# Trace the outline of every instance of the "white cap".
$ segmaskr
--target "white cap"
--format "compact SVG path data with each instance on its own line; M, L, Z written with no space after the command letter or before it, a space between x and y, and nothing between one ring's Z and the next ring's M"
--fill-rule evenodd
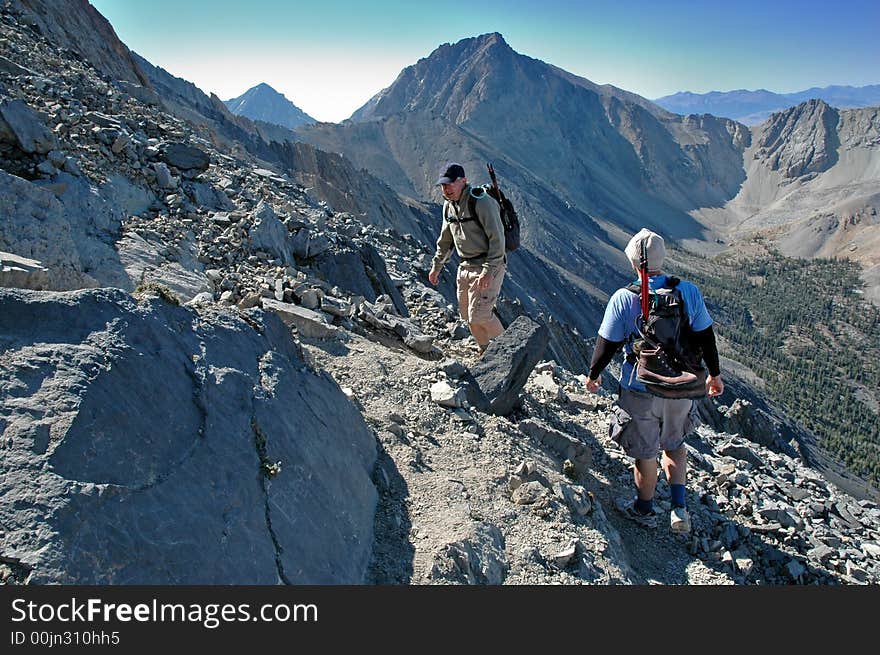
M644 228L634 235L625 248L624 252L636 270L639 269L641 257L641 245L642 241L646 241L647 261L649 271L659 271L662 267L665 258L666 252L664 241L660 235L645 228Z

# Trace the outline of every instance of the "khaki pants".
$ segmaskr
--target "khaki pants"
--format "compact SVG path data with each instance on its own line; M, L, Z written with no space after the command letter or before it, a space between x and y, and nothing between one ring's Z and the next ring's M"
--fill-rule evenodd
M488 289L480 291L475 288L476 279L483 273L483 267L478 265L459 264L457 276L457 291L459 307L459 313L462 320L469 323L482 324L492 321L494 308L498 298L506 269L504 265L499 267Z

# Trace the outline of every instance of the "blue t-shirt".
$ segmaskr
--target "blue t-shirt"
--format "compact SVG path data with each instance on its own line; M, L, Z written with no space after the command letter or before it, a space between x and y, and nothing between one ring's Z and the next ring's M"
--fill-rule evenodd
M639 296L623 288L614 293L607 304L602 322L598 331L599 335L609 341L619 342L624 341L624 356L632 352L632 338L638 338L637 320L641 314ZM701 332L713 324L700 291L694 284L686 281L680 281L677 287L681 292L692 330ZM644 385L637 380L633 370L633 365L626 361L625 357L622 367L620 385L625 389L646 392ZM667 275L661 274L649 278L649 287L653 289L664 288Z

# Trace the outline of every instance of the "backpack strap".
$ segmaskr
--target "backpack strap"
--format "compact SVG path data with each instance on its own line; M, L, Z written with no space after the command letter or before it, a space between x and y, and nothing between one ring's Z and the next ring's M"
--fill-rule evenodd
M460 224L468 222L477 222L482 229L482 224L478 219L475 207L476 202L476 198L473 193L475 189L481 189L481 187L472 188L467 204L468 210L468 216L459 218L451 218L445 208L449 205L444 203L444 219L450 223ZM478 193L476 197L481 197L483 193Z
M485 196L485 192L483 187L472 187L468 200L468 209L470 218L465 220L475 220L485 233L485 228L480 220L476 211L476 204L477 198ZM474 191L479 191L475 196Z

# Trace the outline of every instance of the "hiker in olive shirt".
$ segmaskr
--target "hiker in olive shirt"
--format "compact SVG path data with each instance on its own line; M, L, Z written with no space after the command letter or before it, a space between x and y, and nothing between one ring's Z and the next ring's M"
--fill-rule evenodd
M498 203L481 188L473 188L468 184L463 167L456 163L449 163L444 167L436 184L441 186L445 202L443 208L443 222L429 277L430 284L437 285L442 267L450 259L454 245L461 261L457 272L457 292L461 319L468 322L470 330L481 351L485 350L490 340L500 335L505 330L493 310L501 288L506 266L505 236Z

